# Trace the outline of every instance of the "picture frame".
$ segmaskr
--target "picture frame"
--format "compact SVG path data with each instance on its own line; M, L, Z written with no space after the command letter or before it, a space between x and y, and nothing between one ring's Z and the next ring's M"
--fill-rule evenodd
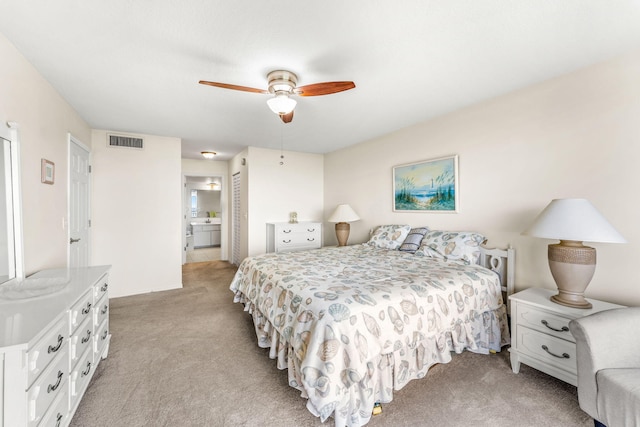
M53 185L55 178L55 166L54 162L52 162L43 158L41 161L41 183Z
M458 155L450 156L397 166L393 167L393 211L399 212L459 213Z

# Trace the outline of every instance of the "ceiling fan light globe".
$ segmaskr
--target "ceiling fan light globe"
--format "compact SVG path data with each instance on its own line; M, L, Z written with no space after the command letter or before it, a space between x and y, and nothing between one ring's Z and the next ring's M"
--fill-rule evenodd
M282 115L288 114L293 111L297 103L294 99L291 98L286 95L276 95L275 97L268 99L267 103L269 107L275 114Z

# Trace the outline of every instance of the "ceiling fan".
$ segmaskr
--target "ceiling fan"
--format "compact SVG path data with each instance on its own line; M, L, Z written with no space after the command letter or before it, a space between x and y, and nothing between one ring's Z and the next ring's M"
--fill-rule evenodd
M306 96L317 96L331 94L340 92L355 88L354 82L350 81L339 81L319 83L297 87L297 76L292 72L284 70L275 70L267 74L268 85L268 89L260 89L249 87L223 83L200 80L199 83L205 85L248 92L267 94L272 94L275 96L267 101L270 108L274 113L278 114L284 123L288 123L292 121L296 101L290 97L293 95Z

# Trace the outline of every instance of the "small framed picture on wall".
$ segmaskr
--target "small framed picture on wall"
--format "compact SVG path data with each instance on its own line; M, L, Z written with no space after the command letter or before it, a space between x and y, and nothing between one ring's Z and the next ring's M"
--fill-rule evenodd
M55 172L55 164L52 162L43 158L41 161L41 182L46 184L50 184L50 185L54 184Z

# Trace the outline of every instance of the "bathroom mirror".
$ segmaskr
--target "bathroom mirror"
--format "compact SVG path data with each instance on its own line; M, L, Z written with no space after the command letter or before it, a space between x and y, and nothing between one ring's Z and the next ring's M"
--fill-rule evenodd
M0 284L16 278L20 279L24 278L22 259L20 205L18 174L18 163L17 142L0 137L0 169L0 221Z

